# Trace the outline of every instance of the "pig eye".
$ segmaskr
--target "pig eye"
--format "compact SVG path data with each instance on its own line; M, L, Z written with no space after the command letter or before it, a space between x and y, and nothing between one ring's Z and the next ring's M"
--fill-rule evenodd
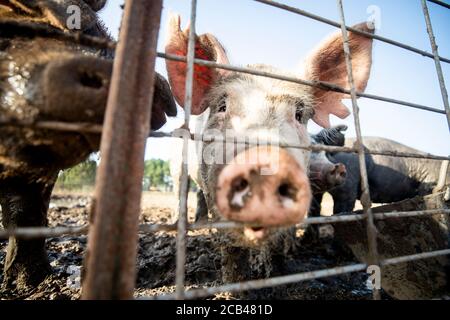
M227 101L227 97L225 94L224 97L223 95L219 101L217 108L218 112L226 112L227 108L226 99Z

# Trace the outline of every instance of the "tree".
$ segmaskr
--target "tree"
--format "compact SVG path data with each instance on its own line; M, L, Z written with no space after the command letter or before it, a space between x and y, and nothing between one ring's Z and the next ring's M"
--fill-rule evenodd
M144 175L149 181L149 187L156 187L154 188L163 187L167 187L170 180L170 172L169 165L168 161L166 161L159 159L152 159L150 160L146 160L145 163Z
M56 185L56 187L64 188L69 189L80 189L86 186L92 186L95 184L95 180L97 167L97 161L89 159L74 167L60 172Z

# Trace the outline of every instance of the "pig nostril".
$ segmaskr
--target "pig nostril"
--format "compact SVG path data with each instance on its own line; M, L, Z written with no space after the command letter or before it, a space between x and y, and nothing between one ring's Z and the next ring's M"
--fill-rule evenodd
M101 76L95 73L91 73L86 71L82 71L79 76L79 80L82 85L86 87L97 89L99 89L103 87L103 80Z
M289 184L287 183L282 183L278 188L278 193L281 197L288 198L294 200L296 199L297 190Z
M249 185L247 180L241 177L240 177L236 179L232 182L232 190L236 192L239 192L245 190L248 186Z

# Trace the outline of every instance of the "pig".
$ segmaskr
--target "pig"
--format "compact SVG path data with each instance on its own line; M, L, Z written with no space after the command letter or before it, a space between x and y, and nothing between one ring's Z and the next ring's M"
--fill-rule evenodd
M222 143L216 140L199 142L195 150L200 163L197 178L208 208L214 219L233 221L243 223L245 227L222 232L229 245L223 248L222 277L224 282L245 280L251 277L268 276L274 272L273 254L282 255L287 243L288 230L294 225L303 221L308 212L311 199L311 191L307 173L310 154L304 149L260 146L249 144ZM345 94L323 90L315 87L252 75L195 65L194 69L193 90L191 113L198 116L195 134L222 138L231 137L238 139L244 137L248 140L269 140L273 143L308 144L310 139L306 128L309 118L324 127L329 127L329 115L333 114L341 118L348 117L349 111L341 102ZM348 82L341 33L337 31L313 50L304 63L302 72L290 73L280 71L270 66L259 64L249 66L258 70L300 77L304 79L326 81L348 88ZM372 59L372 39L350 32L349 34L357 91L364 91L368 82ZM223 64L229 63L227 53L216 37L210 34L196 36L195 57ZM180 106L185 107L186 62L166 60L166 66L170 85L175 98ZM166 53L180 55L187 55L188 30L180 30L180 16L175 14L170 17ZM367 32L374 32L363 22L354 27Z
M100 50L71 42L42 37L5 36L0 38L0 119L27 121L43 121L84 122L102 125L105 110L114 54L113 50ZM2 221L4 228L11 229L18 227L41 227L47 225L47 213L51 193L60 170L69 168L83 161L93 152L99 150L100 134L65 132L10 126L0 126L0 203L2 211ZM46 1L30 0L25 1L3 0L0 4L0 19L42 26L50 30L55 29L69 33L75 32L110 40L109 35L95 13L105 5L106 0L50 0ZM29 240L10 238L4 265L3 289L25 290L40 283L51 271L45 247L45 238ZM176 116L176 106L168 82L157 74L152 112L151 129L159 129L166 121L166 116ZM81 31L71 31L66 26L68 5L77 5L81 10Z
M367 169L371 200L375 203L392 203L419 196L423 196L431 193L438 183L442 161L427 159L398 157L366 154L365 158ZM328 159L334 163L343 163L347 170L347 178L343 184L328 191L333 198L334 203L333 214L353 211L356 200L360 200L361 194L360 187L361 183L358 154L338 152L327 154ZM394 151L421 154L425 155L425 153L392 140L379 137L362 137L365 148L375 151ZM355 142L354 138L345 139L345 144L342 144L342 136L335 139L330 139L324 144L352 147ZM450 172L447 172L446 181L450 182ZM322 194L317 194L317 202L321 198Z

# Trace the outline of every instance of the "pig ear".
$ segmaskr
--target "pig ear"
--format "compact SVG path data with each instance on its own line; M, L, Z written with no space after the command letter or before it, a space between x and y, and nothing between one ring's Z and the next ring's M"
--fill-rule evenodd
M309 80L317 80L335 84L347 89L350 89L348 82L348 78L343 47L343 43L341 31L338 31L327 39L309 55L305 65L305 78ZM352 61L353 74L355 85L357 91L364 91L367 85L372 62L372 38L365 37L352 32L348 32L349 43ZM348 95L331 91L326 91L315 88L313 89L315 104L315 113L313 120L319 125L326 128L330 127L329 115L333 114L342 119L346 118L350 113L348 109L340 102L344 98L348 98ZM375 31L368 27L366 23L361 23L352 27L366 32L372 33Z
M208 92L218 80L222 76L226 75L225 71L198 65L194 65L193 93L191 113L196 115L200 114L205 110L206 106L202 104L202 100ZM206 35L196 36L195 45L195 57L201 59L208 60L223 64L228 64L228 59L223 47L217 39L212 34L204 34ZM167 54L186 56L188 49L188 43L189 27L183 32L180 27L180 16L176 14L172 14L169 20L168 38L165 50ZM185 86L187 66L185 62L181 62L166 60L166 65L169 81L176 101L184 108L185 100Z

